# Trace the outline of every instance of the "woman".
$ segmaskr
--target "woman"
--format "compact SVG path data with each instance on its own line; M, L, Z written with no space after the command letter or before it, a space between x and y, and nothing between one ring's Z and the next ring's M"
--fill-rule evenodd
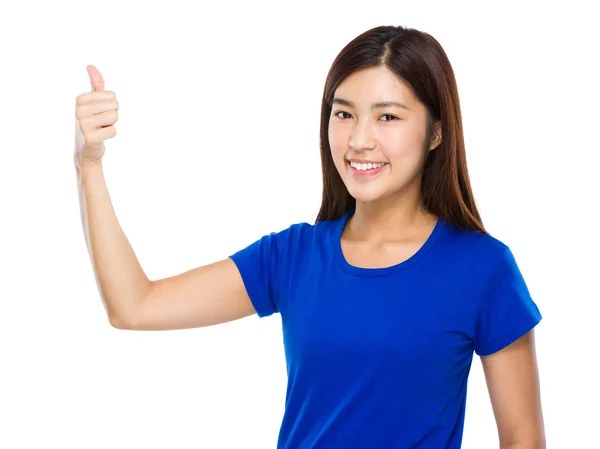
M269 234L227 258L168 278L150 281L144 273L114 214L102 172L103 141L114 136L118 105L114 92L104 92L104 81L93 65L88 67L93 90L77 97L78 134L75 158L78 175L84 228L100 291L112 326L122 329L179 329L213 325L256 314L260 317L281 313L288 374L286 405L279 438L278 448L456 448L461 447L468 377L474 352L481 356L502 447L543 448L545 443L533 329L542 319L509 248L484 230L469 184L459 102L453 70L441 45L429 34L403 27L381 26L365 32L348 44L334 61L325 84L321 114L322 204L315 224L300 223Z

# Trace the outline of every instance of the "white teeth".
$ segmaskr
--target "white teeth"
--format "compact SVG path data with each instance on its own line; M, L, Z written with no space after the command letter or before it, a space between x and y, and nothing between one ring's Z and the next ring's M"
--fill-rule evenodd
M366 170L375 169L387 164L383 163L359 163L352 161L350 161L350 165L354 168L358 170Z

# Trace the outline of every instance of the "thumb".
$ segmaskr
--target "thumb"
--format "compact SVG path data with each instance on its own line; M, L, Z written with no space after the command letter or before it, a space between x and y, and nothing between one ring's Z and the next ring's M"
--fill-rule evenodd
M88 65L86 68L88 72L90 79L92 91L104 91L105 84L103 78L101 74L96 67L92 65Z

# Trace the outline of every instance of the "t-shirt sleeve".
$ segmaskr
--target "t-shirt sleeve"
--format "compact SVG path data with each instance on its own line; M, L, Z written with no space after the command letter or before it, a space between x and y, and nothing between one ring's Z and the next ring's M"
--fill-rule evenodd
M281 254L286 249L281 247L282 233L271 232L248 246L229 256L237 266L249 296L259 317L263 318L279 311L279 298L277 284L278 275L283 268L281 264Z
M513 254L506 246L485 286L480 302L477 316L474 342L475 352L480 356L485 356L497 352L524 335L538 324L542 318L539 309L531 297L525 281L520 271Z

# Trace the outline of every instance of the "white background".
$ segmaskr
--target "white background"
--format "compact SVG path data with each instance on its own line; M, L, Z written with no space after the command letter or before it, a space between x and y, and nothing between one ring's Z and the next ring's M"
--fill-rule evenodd
M0 448L275 448L284 408L286 374L279 314L261 320L255 316L213 327L180 331L138 332L116 330L109 325L98 293L82 231L73 159L75 96L91 89L85 65L94 64L105 77L106 89L116 91L120 106L116 137L106 142L105 175L117 216L148 276L154 280L222 259L265 234L302 221L313 222L320 202L321 172L318 146L321 97L327 72L339 51L357 35L377 25L405 25L431 33L446 50L457 77L472 186L487 230L511 247L543 317L536 334L548 448L599 448L599 386L597 316L599 299L598 176L599 31L588 2L544 3L374 2L320 2L318 6L293 2L218 2L208 5L175 1L139 3L113 2L55 2L21 2L0 8L1 67L0 166ZM479 358L475 355L469 385L463 448L497 448L497 433Z

